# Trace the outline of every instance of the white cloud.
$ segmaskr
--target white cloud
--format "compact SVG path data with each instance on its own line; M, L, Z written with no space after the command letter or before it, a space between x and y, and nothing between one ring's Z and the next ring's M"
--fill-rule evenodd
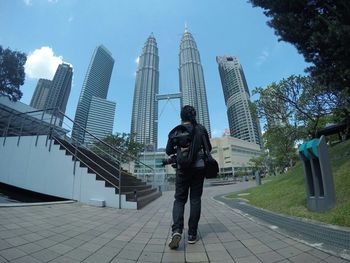
M26 75L30 78L37 79L41 78L52 79L57 69L58 65L62 63L63 61L61 56L55 56L53 50L49 47L45 46L35 50L28 55L27 60L25 66L25 71Z
M32 4L32 0L23 0L24 4L28 6L31 6Z
M269 57L269 53L266 49L262 51L261 55L257 58L256 65L259 66L263 64L267 59Z

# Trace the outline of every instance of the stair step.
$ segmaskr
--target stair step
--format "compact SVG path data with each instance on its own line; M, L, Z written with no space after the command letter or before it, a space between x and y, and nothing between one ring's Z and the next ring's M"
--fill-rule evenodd
M137 191L137 197L138 199L142 197L150 194L157 191L157 188L150 188L152 189L148 189ZM126 193L122 193L126 195L127 202L128 200L133 201L135 197L135 193L133 192L124 192Z
M78 147L80 152L77 152L75 147L69 142L63 139L59 139L55 138L53 143L59 145L60 150L64 150L66 155L71 155L73 162L75 157L73 153L77 153L77 159L80 167L87 167L88 173L95 174L97 180L105 182L105 187L114 188L116 194L119 194L118 185L119 187L119 165L113 160L108 160L108 158L99 156L87 149L86 148ZM140 209L161 195L161 193L157 191L157 188L153 188L145 182L126 171L122 169L121 180L121 193L126 195L126 199L129 201L134 201L134 191L137 190L137 208Z
M153 187L150 185L134 186L128 186L122 185L121 189L122 191L122 193L129 192L133 192L135 190L141 191L142 190L150 189Z
M144 207L148 204L162 195L162 193L158 191L156 192L155 192L140 198L138 198L137 203L137 209L140 209Z

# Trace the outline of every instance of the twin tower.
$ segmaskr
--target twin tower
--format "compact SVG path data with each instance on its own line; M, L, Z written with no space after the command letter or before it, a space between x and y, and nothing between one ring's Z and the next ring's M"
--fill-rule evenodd
M181 39L179 57L179 79L180 93L173 94L159 95L159 60L157 43L153 33L148 38L142 50L139 60L136 77L132 111L131 128L131 133L135 134L137 142L142 143L152 150L157 150L158 130L158 101L166 99L180 99L180 106L191 105L196 109L197 115L197 122L205 126L211 135L207 98L204 77L199 53L197 46L191 33L186 29Z

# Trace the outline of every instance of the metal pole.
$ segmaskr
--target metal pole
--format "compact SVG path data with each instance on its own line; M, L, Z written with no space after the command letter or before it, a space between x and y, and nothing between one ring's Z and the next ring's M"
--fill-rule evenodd
M50 139L51 137L49 147L49 151L51 151L52 139L52 130L50 126ZM55 116L54 126L56 126L57 116Z
M45 112L43 109L41 117L41 121L43 121L44 116ZM39 131L37 134L36 143L35 141L35 146L37 146L39 134Z
M46 140L45 146L47 146L47 144L49 137L52 124L53 116L53 114L51 114L51 115L50 121L49 128Z
M75 176L76 169L77 153L78 142L75 138L73 142L74 148L74 160L73 173ZM80 135L79 136L80 132L80 127L78 127L78 139Z
M8 132L10 125L13 115L12 114L9 118L7 127L6 128L3 133L3 138L4 136L3 143L3 147L5 144L6 140L8 133Z
M26 119L26 115L25 114L23 121L21 122L21 126L19 136L18 137L17 146L19 146L20 139L22 134L23 129L23 125Z
M155 175L156 163L156 159L155 161L156 157L155 146L155 144L153 148L154 152L154 158L153 158L154 160L153 165L154 163L153 168L153 175L152 173L153 177L153 180L152 187L156 187L155 180Z
M121 168L121 156L119 153L119 158L117 160L119 159L119 166L118 170L119 174L119 187L118 185L119 189L119 209L121 209L121 195L122 191L121 184L122 177Z

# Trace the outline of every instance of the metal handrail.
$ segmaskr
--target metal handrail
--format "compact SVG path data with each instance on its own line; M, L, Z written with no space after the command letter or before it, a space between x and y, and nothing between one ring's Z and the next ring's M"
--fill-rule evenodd
M119 208L121 208L121 193L122 187L129 187L134 189L135 197L137 193L136 189L144 188L144 185L122 185L122 158L126 158L137 163L150 170L150 173L155 172L154 168L142 162L139 158L112 146L103 141L77 123L72 119L56 108L49 108L47 109L30 111L18 113L10 112L7 128L4 129L4 137L3 145L5 143L8 132L10 129L12 134L19 134L17 145L19 144L23 129L29 132L37 135L36 143L37 143L39 134L41 130L47 135L46 146L49 141L49 150L50 152L52 142L54 139L66 150L74 157L74 168L73 173L75 173L76 165L76 160L78 160L89 168L93 172L119 191ZM111 159L111 162L91 150L84 144L71 137L70 138L67 133L75 126L82 132L89 135L97 142L94 146L104 155ZM83 149L93 153L101 160L109 164L111 168L117 171L118 175L113 174L86 154L85 154ZM60 139L65 140L72 145L71 151ZM45 130L39 129L41 123L48 125ZM10 123L14 120L21 128L17 131L16 125ZM118 184L111 182L111 178L117 179ZM77 159L77 155L79 155L86 158L85 161L81 158ZM72 126L68 125L64 120L72 122ZM32 122L37 124L37 128L31 126ZM56 126L57 119L59 119L60 127ZM31 118L23 117L26 113ZM50 114L50 122L46 117ZM29 130L23 127L30 127L33 129ZM99 172L96 171L97 167L102 170ZM35 116L41 112L41 116L37 117ZM107 180L106 175L112 177ZM62 125L69 127L70 128L63 128ZM103 146L107 148L103 149L100 147ZM132 192L131 188L128 193ZM87 162L91 163L88 166ZM96 166L94 168L90 166ZM38 121L37 123L34 118ZM109 152L110 149L112 153Z
M43 112L45 113L47 111L53 110L57 110L57 108L46 108L48 109L37 110L25 112L17 113L18 114L14 114L12 115L18 116L23 114L27 114L39 112Z
M76 125L82 130L87 133L96 140L119 154L123 155L132 159L132 160L137 162L149 168L150 168L153 172L154 168L146 164L141 161L139 161L137 157L131 155L123 151L113 147L105 142L98 138L90 132L77 123L68 116L63 113L59 108L48 108L46 109L38 110L23 112L16 114L12 114L15 116L19 116L19 115L32 113L41 112L51 111L51 110L58 113L69 120L74 124ZM106 153L114 159L116 158L110 155L111 154ZM39 120L42 121L44 120Z
M110 172L102 167L85 154L77 147L73 146L76 151L77 149L77 151L99 167L101 168L110 175L119 181L119 178L110 173ZM90 167L87 163L80 159L78 160L87 166L87 167L93 171L96 175L100 176L106 181L111 184L121 192L121 189L119 189L119 186L117 186L113 183L107 179L101 174L97 172L94 168ZM57 139L56 141L63 147L73 156L75 155L72 151ZM56 137L54 136L53 136L54 138Z
M75 124L81 129L85 132L89 134L91 136L96 140L114 151L120 154L122 154L136 161L144 166L148 167L149 168L150 168L153 172L154 168L138 160L138 158L120 150L111 146L100 139L98 138L87 130L85 128L81 127L81 125L77 123L69 117L67 116L59 110L57 111L69 120L74 124Z
M86 149L86 150L91 152L102 161L108 163L108 165L109 165L113 168L117 170L120 168L118 167L117 167L112 164L107 162L107 161L97 154L96 154L89 149L85 147L83 148ZM110 173L110 172L106 170L97 163L93 161L93 160L89 158L90 162L91 161L95 164L96 164L109 173ZM72 144L74 148L78 150L81 153L83 153L83 155L87 157L81 150L80 151L78 146L77 148L74 144ZM53 136L59 141L60 138L56 138L57 137ZM118 178L111 174L114 177L119 180L119 176Z

